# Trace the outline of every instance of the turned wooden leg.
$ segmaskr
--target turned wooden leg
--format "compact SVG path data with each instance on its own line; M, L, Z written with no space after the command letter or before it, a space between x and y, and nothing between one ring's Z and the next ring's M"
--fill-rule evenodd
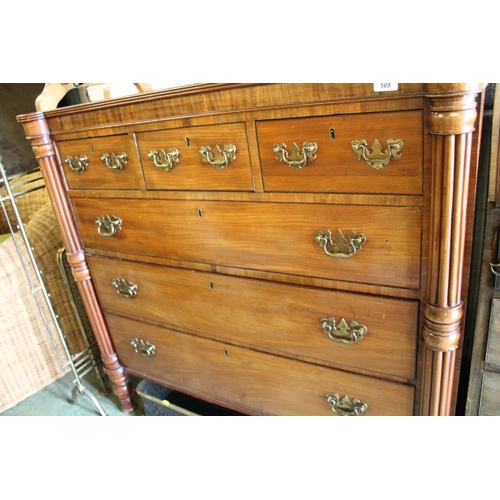
M92 284L83 249L68 198L66 196L54 148L43 113L36 113L28 115L22 115L17 118L23 125L47 184L49 195L62 236L68 260L70 265L101 352L105 372L109 377L113 386L113 390L120 402L123 411L128 413L134 411L134 403L132 397L132 388L127 376L119 362L103 316Z

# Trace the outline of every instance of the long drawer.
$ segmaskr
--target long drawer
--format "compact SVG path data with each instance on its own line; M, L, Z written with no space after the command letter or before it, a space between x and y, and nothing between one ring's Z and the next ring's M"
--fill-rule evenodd
M422 167L423 163L422 142L423 116L421 111L361 114L263 121L256 124L265 191L373 193L422 195Z
M179 260L290 274L418 289L420 283L421 209L416 207L354 206L342 205L286 203L221 202L215 201L87 199L75 198L73 202L86 251L94 253L104 250L162 257ZM111 219L120 221L115 226L120 227L111 238L98 233L108 231L95 222Z
M159 322L171 327L212 336L316 362L349 366L409 378L415 378L418 304L416 302L358 295L214 274L88 256L88 262L101 306L105 311L138 319Z
M414 387L380 380L369 377L351 374L273 355L262 353L153 326L107 314L106 319L119 359L123 366L137 374L152 377L166 384L198 396L214 400L220 404L232 405L243 411L273 415L334 415L326 399L327 394L337 394L341 401L346 395L353 404L357 400L367 405L364 415L411 415L413 411ZM147 355L139 354L131 343L134 339L139 351Z

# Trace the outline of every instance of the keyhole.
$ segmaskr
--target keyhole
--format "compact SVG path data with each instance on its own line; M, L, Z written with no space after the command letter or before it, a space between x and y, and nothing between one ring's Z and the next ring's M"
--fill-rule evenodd
M185 137L185 143L187 147L190 147L190 141L189 137Z
M209 282L209 286L212 291L214 288L214 284L213 282Z
M197 212L199 217L203 217L203 213L202 209L197 209Z
M335 130L334 128L330 128L329 132L330 136L330 139L333 140L335 139Z
M94 148L91 144L90 146L90 151L93 155L94 152Z
M226 350L223 351L224 356L228 357L228 351Z

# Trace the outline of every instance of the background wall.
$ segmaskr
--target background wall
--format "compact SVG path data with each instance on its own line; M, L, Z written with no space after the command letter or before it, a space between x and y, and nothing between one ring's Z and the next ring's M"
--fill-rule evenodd
M44 83L0 83L0 155L3 159L1 160L9 176L15 173L25 172L35 168L37 164L30 144L26 139L22 125L15 120L17 115L36 111L35 105L35 101L39 94L43 91Z

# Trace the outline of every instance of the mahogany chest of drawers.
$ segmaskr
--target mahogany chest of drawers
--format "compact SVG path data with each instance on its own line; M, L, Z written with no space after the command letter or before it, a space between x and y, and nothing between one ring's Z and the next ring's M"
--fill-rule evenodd
M128 372L248 414L279 415L400 415L452 413L468 268L468 243L479 137L481 84L406 84L391 92L378 92L369 84L210 84L185 87L20 116L48 184L70 262L101 348L105 368L125 412L134 409Z

